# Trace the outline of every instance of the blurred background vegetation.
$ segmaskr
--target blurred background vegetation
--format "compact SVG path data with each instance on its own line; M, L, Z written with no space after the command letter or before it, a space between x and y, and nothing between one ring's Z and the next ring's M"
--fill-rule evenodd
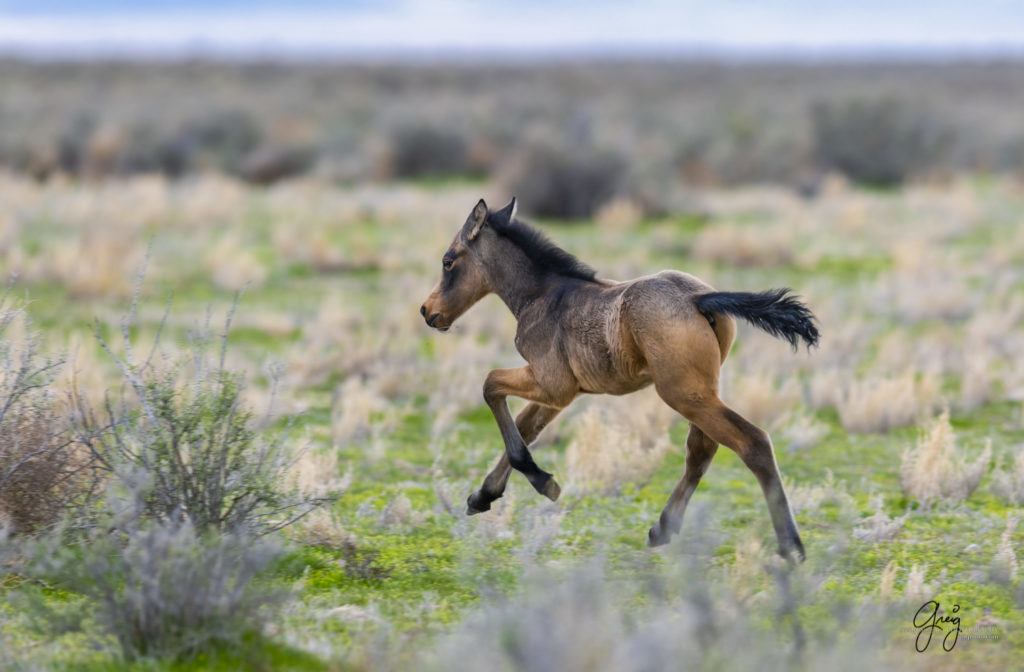
M684 189L774 182L813 195L825 174L834 170L861 184L888 187L910 180L941 179L956 171L1024 172L1024 64L1018 61L912 62L688 62L613 60L575 62L463 65L443 61L425 65L202 61L161 62L8 60L0 60L0 166L41 179L57 174L93 179L139 173L160 173L177 179L198 172L221 171L260 185L309 173L337 183L402 179L441 180L491 178L518 194L533 216L584 218L617 196L627 196L651 214L673 209L669 200Z

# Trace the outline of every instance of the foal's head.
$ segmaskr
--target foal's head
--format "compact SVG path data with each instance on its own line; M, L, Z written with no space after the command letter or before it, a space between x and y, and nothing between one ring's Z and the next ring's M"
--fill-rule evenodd
M442 271L440 279L422 306L420 312L428 325L441 331L447 331L454 321L474 304L493 290L484 271L482 249L486 244L480 234L488 221L504 223L509 222L515 217L517 199L513 198L508 205L498 211L489 211L483 198L478 202L442 258Z

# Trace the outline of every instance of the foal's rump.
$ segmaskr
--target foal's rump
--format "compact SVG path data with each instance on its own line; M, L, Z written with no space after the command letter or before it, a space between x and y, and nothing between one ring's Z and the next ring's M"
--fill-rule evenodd
M655 378L657 367L667 367L674 369L695 367L714 379L731 346L735 331L734 320L726 313L721 313L718 320L709 320L696 305L697 297L715 292L712 287L692 275L677 271L663 271L630 282L622 297L622 326L627 329Z
M671 365L701 370L708 377L717 378L717 371L730 350L735 334L735 318L740 318L776 337L786 340L795 348L801 339L809 346L818 344L819 334L813 314L789 289L774 289L761 292L719 292L696 277L677 271L663 271L657 274L634 280L622 295L624 322L656 379L658 365Z

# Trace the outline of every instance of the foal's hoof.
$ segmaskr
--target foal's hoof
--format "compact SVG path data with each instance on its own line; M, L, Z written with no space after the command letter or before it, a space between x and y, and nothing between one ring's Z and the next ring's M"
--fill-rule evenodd
M488 511L491 507L490 500L489 500L482 496L480 492L473 492L467 499L467 506L466 515L471 516Z
M561 489L553 477L549 477L547 482L541 491L542 494L553 502L558 500L561 492Z
M656 547L668 544L671 538L671 534L663 533L659 522L650 528L648 538L648 547Z

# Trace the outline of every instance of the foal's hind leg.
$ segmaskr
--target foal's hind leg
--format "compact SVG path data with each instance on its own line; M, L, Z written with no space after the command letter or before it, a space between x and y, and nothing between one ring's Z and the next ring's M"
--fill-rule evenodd
M692 422L697 424L705 434L713 440L734 450L756 477L765 496L779 545L779 551L783 556L802 561L806 555L783 487L772 444L767 434L721 402L716 396L697 396L684 392L685 388L675 385L658 386L658 391L662 398Z
M492 502L503 496L512 469L507 452L503 452L500 461L485 479L480 489L469 496L467 500L467 515L473 515L489 510ZM534 441L547 424L559 413L561 409L545 406L531 401L517 416L515 423L524 442L528 445Z
M701 478L706 472L717 451L718 444L705 435L700 428L691 423L686 445L687 455L684 473L669 499L660 516L659 521L649 530L649 546L656 546L668 543L672 535L679 532L686 507Z

